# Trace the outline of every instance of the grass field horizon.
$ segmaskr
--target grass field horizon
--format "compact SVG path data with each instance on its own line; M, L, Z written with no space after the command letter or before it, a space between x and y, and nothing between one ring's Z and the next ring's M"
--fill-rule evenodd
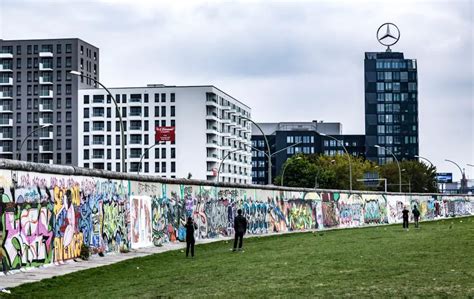
M268 297L281 296L285 297L370 296L413 296L474 297L474 216L420 223L420 230L411 226L409 231L403 231L401 224L365 228L323 231L248 238L244 240L244 253L231 253L231 241L221 241L196 246L196 258L187 260L182 251L178 250L127 260L116 264L77 272L13 288L9 297L145 297L168 296L175 297L208 296L231 297Z

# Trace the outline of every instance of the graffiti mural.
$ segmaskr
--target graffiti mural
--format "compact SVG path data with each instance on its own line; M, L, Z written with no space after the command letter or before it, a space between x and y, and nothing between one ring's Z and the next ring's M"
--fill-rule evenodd
M474 215L474 196L451 196L332 192L326 191L284 191L280 189L260 189L255 186L245 188L217 187L213 185L183 185L178 183L146 182L130 180L115 180L99 177L16 171L0 168L0 257L2 271L54 263L63 263L80 256L81 250L86 249L93 253L119 252L149 246L160 246L166 243L184 241L186 237L184 226L187 217L192 217L197 226L195 233L196 239L227 237L234 235L233 223L237 212L241 208L248 222L247 234L258 235L313 229L344 228L402 222L401 212L405 206L411 211L416 205L420 211L421 221L446 217Z

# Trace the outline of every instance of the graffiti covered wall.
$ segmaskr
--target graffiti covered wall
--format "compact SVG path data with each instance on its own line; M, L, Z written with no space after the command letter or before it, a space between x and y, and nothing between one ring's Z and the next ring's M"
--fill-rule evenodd
M421 213L421 220L474 214L474 196L421 195L330 192L322 190L288 191L282 189L236 188L205 185L185 185L178 183L147 182L124 179L109 179L105 177L72 175L5 169L0 169L0 255L2 271L67 261L78 257L83 246L87 246L92 253L118 252L132 248L160 245L185 239L184 223L187 217L192 217L199 228L194 232L197 239L231 236L233 232L233 222L239 208L248 220L248 234L258 235L262 234L313 229L344 228L402 222L401 212L406 205L410 209L417 205Z

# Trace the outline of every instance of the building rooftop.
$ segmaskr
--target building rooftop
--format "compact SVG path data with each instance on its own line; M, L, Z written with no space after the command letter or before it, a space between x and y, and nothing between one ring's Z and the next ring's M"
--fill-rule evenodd
M286 122L264 123L257 123L262 129L265 135L271 135L278 131L310 131L328 134L331 135L338 135L342 134L342 124L337 122L326 123L322 121L315 120L311 122ZM253 124L252 127L252 135L262 135L259 129Z

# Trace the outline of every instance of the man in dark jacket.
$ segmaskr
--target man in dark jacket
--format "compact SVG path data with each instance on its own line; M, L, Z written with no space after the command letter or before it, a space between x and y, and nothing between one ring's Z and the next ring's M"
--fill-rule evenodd
M193 221L191 217L188 217L187 220L185 227L186 229L186 257L188 257L190 248L191 250L191 257L194 258L194 249L195 241L194 232L196 228L197 230L197 226Z
M417 208L417 206L415 205L413 210L412 211L414 217L415 227L416 228L420 227L418 226L419 224L418 225L419 220L420 212Z
M246 231L247 227L247 222L246 218L242 215L242 210L238 209L237 213L238 213L234 220L234 225L235 237L233 251L237 251L237 243L239 240L239 244L238 251L242 250L243 237Z
M408 231L409 229L409 224L408 220L409 216L409 211L406 206L405 206L403 210L402 209L403 224L403 228Z

